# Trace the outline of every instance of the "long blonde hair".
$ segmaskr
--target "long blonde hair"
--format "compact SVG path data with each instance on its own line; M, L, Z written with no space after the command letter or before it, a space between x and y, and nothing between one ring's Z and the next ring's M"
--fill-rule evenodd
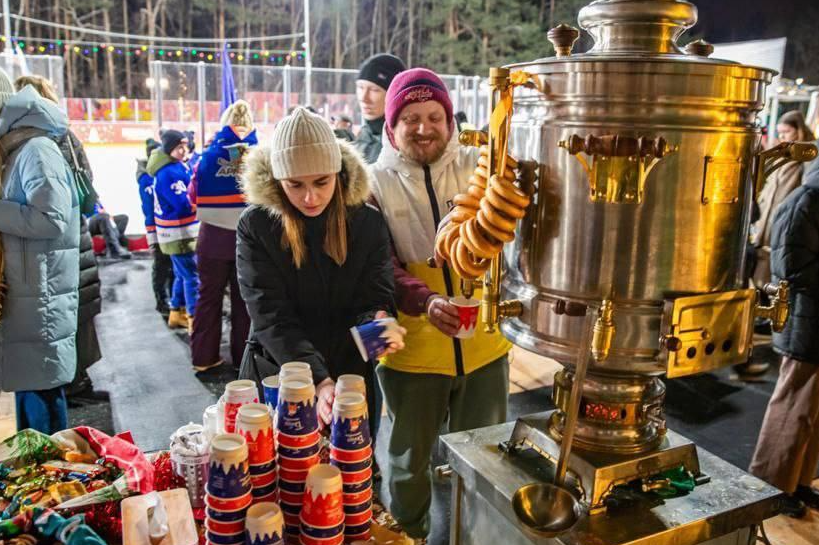
M348 175L343 165L341 170L336 176L335 187L333 196L325 211L327 215L323 248L324 252L339 266L345 263L348 249L346 204L344 197L344 189L348 181ZM304 240L304 220L301 214L284 194L282 210L282 219L284 231L281 242L283 249L291 251L296 268L300 269L305 262L307 250Z
M32 85L41 96L55 103L59 103L59 99L56 91L51 81L41 76L35 75L28 75L24 76L21 76L16 79L14 84L17 91L21 90L28 85Z

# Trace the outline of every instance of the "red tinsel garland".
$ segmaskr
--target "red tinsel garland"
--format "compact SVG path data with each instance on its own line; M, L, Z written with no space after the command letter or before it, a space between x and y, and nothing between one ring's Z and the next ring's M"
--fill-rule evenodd
M112 501L92 506L89 510L85 512L85 522L93 529L109 542L121 542L122 536L122 521L120 511L120 501Z
M154 470L154 490L162 492L166 490L185 487L185 483L184 478L175 475L173 471L169 452L163 452L156 456L153 462Z
M85 513L85 520L91 527L109 541L122 541L122 521L119 500L91 506ZM183 479L174 475L169 455L166 451L156 456L152 463L154 470L154 488L157 492L186 486Z

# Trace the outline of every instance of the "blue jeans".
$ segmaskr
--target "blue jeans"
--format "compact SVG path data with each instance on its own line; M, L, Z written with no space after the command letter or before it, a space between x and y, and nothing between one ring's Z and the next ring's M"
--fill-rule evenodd
M194 316L198 298L199 280L196 261L194 253L170 255L175 276L172 295L171 306L177 309L185 306L189 316Z
M48 390L30 391L19 391L15 393L17 426L18 430L29 428L34 429L48 435L64 430L68 427L66 395L62 386Z

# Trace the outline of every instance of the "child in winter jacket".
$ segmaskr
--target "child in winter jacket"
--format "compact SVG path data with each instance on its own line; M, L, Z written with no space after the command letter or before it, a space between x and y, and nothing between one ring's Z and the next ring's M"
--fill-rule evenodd
M156 226L157 240L162 253L170 256L175 276L171 299L171 309L168 322L170 327L186 327L191 330L197 301L199 281L195 256L195 249L199 226L195 206L189 198L188 190L191 180L191 172L185 161L188 151L188 141L184 133L174 130L168 130L161 133L162 146L154 151L148 161L147 172L155 178L154 187L154 214Z

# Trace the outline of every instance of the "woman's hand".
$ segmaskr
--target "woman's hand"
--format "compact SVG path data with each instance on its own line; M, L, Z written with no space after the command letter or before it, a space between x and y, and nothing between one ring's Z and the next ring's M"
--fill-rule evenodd
M335 382L329 376L316 386L317 400L317 411L319 418L319 424L320 428L328 426L332 423L332 409L334 400L335 386Z
M393 335L393 341L388 344L383 354L384 355L394 354L405 347L403 340L403 337L407 332L405 328L398 326L395 331L400 334L400 339ZM376 320L390 317L388 313L382 310L377 312L375 316Z

